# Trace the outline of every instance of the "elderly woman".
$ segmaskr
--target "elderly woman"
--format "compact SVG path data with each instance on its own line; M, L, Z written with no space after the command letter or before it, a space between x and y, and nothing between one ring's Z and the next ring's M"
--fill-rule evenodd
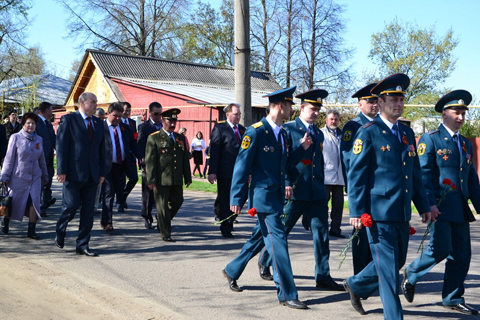
M38 116L31 112L25 114L22 118L22 129L17 133L12 135L9 141L7 152L5 157L1 174L0 181L6 184L10 192L12 199L12 210L10 219L5 217L2 221L2 233L7 234L9 230L9 223L11 219L22 221L25 214L29 216L28 232L27 236L32 239L38 240L39 238L35 232L36 220L41 219L40 212L40 196L42 184L48 182L48 175L43 150L43 142L41 137L37 135L35 131L38 120Z

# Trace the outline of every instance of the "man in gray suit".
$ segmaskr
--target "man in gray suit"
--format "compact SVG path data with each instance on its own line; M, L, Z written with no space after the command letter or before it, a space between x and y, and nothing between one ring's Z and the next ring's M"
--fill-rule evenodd
M77 112L63 116L57 132L57 180L63 184L63 199L61 216L57 222L55 243L59 248L63 248L67 225L74 217L81 204L79 230L76 245L76 253L88 256L97 256L96 252L91 252L88 245L94 218L94 205L97 186L103 183L106 173L104 137L104 123L93 115L97 106L97 98L93 93L85 92L80 95L78 102L79 106Z
M52 180L54 173L54 153L56 138L53 126L50 121L52 116L53 106L47 102L41 102L38 108L39 112L38 116L39 120L36 127L36 132L43 140L43 148L49 179L47 184L43 185L41 200L41 214L44 218L47 216L45 210L56 202L56 198L52 198L52 192L51 190Z

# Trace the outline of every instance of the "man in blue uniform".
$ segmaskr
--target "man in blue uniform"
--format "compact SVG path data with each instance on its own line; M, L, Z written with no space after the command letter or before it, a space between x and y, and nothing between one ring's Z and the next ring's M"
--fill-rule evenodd
M242 291L236 282L250 259L262 249L262 242L257 240L262 238L267 249L273 260L274 279L277 289L277 295L280 303L289 307L299 309L307 309L306 305L299 300L293 277L284 226L281 219L285 195L285 172L288 154L287 142L285 133L281 126L282 122L290 118L293 101L293 93L296 87L277 91L267 96L269 100L269 114L259 122L254 124L246 130L234 168L230 199L230 210L240 215L242 207L248 198L250 208L256 208L258 220L251 237L243 247L240 255L230 262L222 272L227 279L230 290L238 292Z
M324 136L322 132L315 124L322 106L322 100L327 97L328 92L321 89L316 89L295 96L302 99L300 115L297 119L284 125L287 135L289 149L288 170L286 176L286 193L292 195L292 200L287 203L284 209L286 234L288 235L302 214L312 233L314 245L316 287L330 290L345 291L344 287L336 283L330 275L329 258L330 254L328 232L328 216L327 195L324 183L324 169L323 146ZM268 252L264 249L259 261L260 265L268 267L272 265L272 259ZM313 165L304 165L301 160L311 160Z
M468 204L470 198L476 211L480 213L480 189L478 176L473 161L473 152L472 145L469 140L459 134L459 129L463 126L465 119L465 114L472 99L471 93L464 90L456 90L447 94L438 101L435 107L436 111L442 113L443 123L434 131L424 134L419 141L418 153L422 170L422 178L433 213L439 214L437 219L430 227L431 236L429 244L421 255L406 268L402 285L404 295L408 302L412 302L414 297L416 283L432 268L446 258L444 281L442 293L442 303L445 308L451 309L466 314L475 315L479 312L466 304L463 295L465 290L464 283L470 266L471 254L470 232L469 223L476 221ZM449 179L458 188L448 191L444 196L444 179Z
M353 140L359 128L364 125L372 121L378 113L378 96L370 93L370 90L378 83L372 83L357 91L351 98L358 98L358 102L360 110L358 117L346 123L343 130L343 135L340 147L341 151L344 171L344 177L346 189L348 189L347 173L350 163L349 158L351 155ZM354 274L358 273L372 261L371 253L369 247L368 238L365 229L361 229L358 233L358 240L352 241L352 251Z
M395 74L378 83L370 92L379 96L380 114L370 123L360 128L355 137L348 174L348 192L350 211L350 224L358 229L362 228L361 216L365 213L370 214L374 224L366 230L373 259L361 272L344 281L344 286L349 293L352 305L357 312L365 314L359 298L368 299L378 288L383 305L385 319L404 319L399 296L399 269L405 264L409 237L409 222L411 218L411 200L422 214L423 222L429 222L431 218L430 208L422 182L419 160L415 152L415 139L413 131L396 120L403 114L405 89L409 86L410 79L404 74Z

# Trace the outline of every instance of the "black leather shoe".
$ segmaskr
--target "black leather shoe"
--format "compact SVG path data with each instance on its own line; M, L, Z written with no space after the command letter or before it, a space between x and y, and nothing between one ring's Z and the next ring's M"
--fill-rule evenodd
M365 310L364 310L360 300L360 297L355 294L349 286L347 280L343 280L343 285L345 289L349 294L350 296L350 300L353 307L356 311L362 315L364 315L366 314Z
M302 216L302 224L305 230L309 231L310 229L310 225L309 220Z
M327 279L329 280L323 280L319 281L316 283L316 287L319 288L335 291L345 291L345 290L344 286L337 283L331 278Z
M155 229L155 228L149 220L145 220L145 228L148 229Z
M84 255L90 257L96 257L99 255L96 253L92 252L88 249L77 249L76 252L76 254L80 255Z
M458 312L470 315L478 315L479 311L471 307L464 303L458 303L460 304L452 305L444 305L444 308L450 309Z
M125 209L128 209L128 206L126 201L123 205L124 210Z
M55 238L55 243L58 248L63 248L64 246L64 239L60 239L57 235Z
M163 237L163 241L169 242L173 242L172 238L170 237Z
M117 207L117 212L125 212L123 204L118 204Z
M229 238L233 238L233 236L231 232L229 231L222 231L221 233L223 237Z
M27 234L27 237L34 240L38 240L41 238L39 237L35 234Z
M55 204L56 202L56 198L53 198L47 202L47 208Z
M286 306L290 308L299 309L308 309L307 305L297 299L293 300L283 301L278 302L282 305Z
M402 291L406 300L410 303L412 303L414 299L415 291L415 285L411 284L408 279L407 276L406 270L404 270L404 275L403 280L401 286Z
M272 281L273 279L273 277L270 271L270 268L261 264L262 263L258 262L259 272L260 276L263 280Z
M331 231L329 231L329 235L333 237L342 238L346 238L346 236L341 234L342 233Z
M227 280L228 281L229 289L235 292L242 292L243 290L237 284L236 280L232 279L226 272L225 270L226 269L222 270L222 273Z

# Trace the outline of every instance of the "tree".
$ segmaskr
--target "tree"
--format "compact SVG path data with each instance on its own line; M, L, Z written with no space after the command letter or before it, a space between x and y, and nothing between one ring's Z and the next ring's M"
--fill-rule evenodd
M128 54L155 57L172 57L178 48L176 41L175 33L179 28L183 17L187 17L186 12L187 0L85 0L81 1L71 0L59 0L65 7L70 14L70 22L69 27L71 35L83 38L81 42L90 41L89 45L103 50Z
M415 24L402 22L395 19L391 24L387 25L384 31L372 35L372 44L369 57L379 66L382 78L395 73L405 73L410 77L411 83L407 91L405 101L411 104L433 104L447 91L442 86L455 68L456 58L451 54L458 44L452 29L448 30L445 35L436 35L435 26L422 29Z

